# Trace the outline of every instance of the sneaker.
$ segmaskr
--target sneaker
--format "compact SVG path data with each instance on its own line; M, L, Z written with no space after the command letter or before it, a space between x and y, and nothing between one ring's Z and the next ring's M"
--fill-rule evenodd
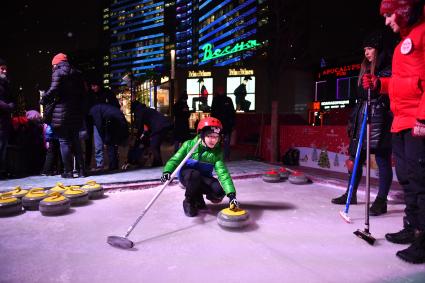
M345 205L347 201L348 194L346 193L345 193L339 197L335 198L334 198L330 201L334 204ZM350 201L350 204L357 204L357 198L356 194L353 194Z
M87 177L88 175L86 171L84 170L80 170L78 174L78 177Z
M410 244L414 242L415 238L415 236L414 229L410 227L406 227L405 229L404 227L401 231L394 233L387 233L384 237L388 240L387 241L398 244Z
M370 208L369 213L372 216L378 216L387 213L387 200L383 198L377 197L373 203Z
M413 243L407 248L403 250L397 252L396 255L401 259L407 262L417 264L425 263L425 236L424 232L417 232L417 234Z
M191 203L192 202L187 199L186 198L183 202L183 206L184 212L186 216L191 217L197 216L198 212L198 210L195 206L195 205Z

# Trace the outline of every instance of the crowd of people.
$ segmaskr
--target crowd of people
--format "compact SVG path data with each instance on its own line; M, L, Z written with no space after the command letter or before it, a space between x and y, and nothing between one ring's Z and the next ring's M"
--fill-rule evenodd
M77 69L71 65L66 54L60 53L52 58L52 76L50 86L47 91L40 91L41 96L40 103L43 107L42 115L36 110L27 111L26 119L11 118L16 108L7 74L7 62L0 58L0 177L4 179L16 176L40 174L46 176L59 174L64 178L84 177L90 174L97 174L119 170L120 168L128 169L130 165L137 167L143 166L145 161L144 157L148 151L153 157L152 163L146 164L154 167L163 165L161 154L161 146L169 135L174 137L175 151L187 140L192 137L189 121L190 113L187 101L187 95L184 91L173 106L174 120L136 100L132 101L130 109L134 119L131 128L125 117L118 100L112 92L102 86L102 81L95 78L87 78ZM20 132L32 132L32 138L18 138L18 140L40 141L37 149L32 145L25 146L26 150L30 148L40 156L27 172L14 172L7 160L7 154L13 154L9 142L15 140L12 133L17 132L15 123L27 123ZM230 133L233 127L235 111L231 99L227 98L224 105L222 101L226 96L220 91L213 99L212 114L221 119L230 119L226 124L226 159L230 153ZM127 159L119 158L119 146L128 147ZM222 115L222 108L229 114ZM124 160L124 165L120 166L120 160ZM27 154L24 162L29 163ZM107 158L103 157L106 148Z

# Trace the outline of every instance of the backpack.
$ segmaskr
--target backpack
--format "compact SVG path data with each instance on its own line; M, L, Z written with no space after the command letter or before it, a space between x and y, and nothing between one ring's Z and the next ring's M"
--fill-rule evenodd
M299 165L299 161L300 153L299 149L293 148L289 148L285 153L282 158L282 161L284 165L297 166Z

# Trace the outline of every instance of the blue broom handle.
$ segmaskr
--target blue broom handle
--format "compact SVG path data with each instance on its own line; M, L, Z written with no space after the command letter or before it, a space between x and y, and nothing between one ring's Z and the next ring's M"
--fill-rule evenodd
M368 111L368 105L366 104L361 128L360 135L357 147L354 166L350 181L349 189L346 203L344 212L348 214L349 206L351 201L352 193L356 176L357 172L357 169L359 165L360 154L363 142L364 135L367 121Z

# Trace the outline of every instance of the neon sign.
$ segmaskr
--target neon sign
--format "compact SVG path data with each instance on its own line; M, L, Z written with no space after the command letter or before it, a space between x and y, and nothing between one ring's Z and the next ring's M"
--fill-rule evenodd
M238 52L255 48L261 45L255 40L248 40L247 42L241 41L243 42L239 42L232 46L230 45L227 46L222 49L218 48L214 50L213 49L213 45L209 43L205 44L202 48L204 52L203 60L201 61L205 61L225 56L234 53Z

